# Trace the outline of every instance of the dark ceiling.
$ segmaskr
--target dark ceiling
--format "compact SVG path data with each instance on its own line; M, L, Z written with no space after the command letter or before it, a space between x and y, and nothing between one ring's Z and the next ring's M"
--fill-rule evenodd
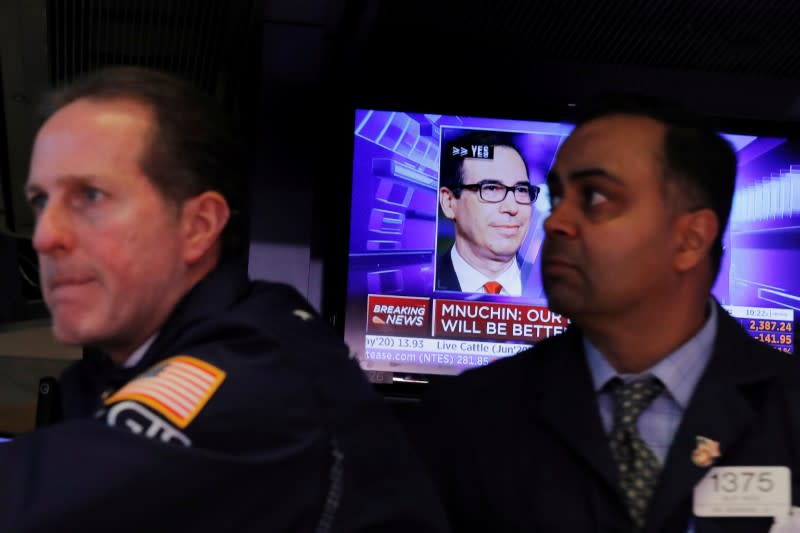
M313 91L337 83L360 104L415 107L436 112L538 113L584 100L599 92L627 90L669 96L692 103L710 114L780 120L800 120L800 2L792 0L537 0L473 0L451 1L417 0L88 0L39 0L47 6L50 80L55 85L98 65L122 62L156 66L184 74L211 91L220 90L222 82L255 89L258 73L254 71L252 31L264 28L264 54L273 61L264 82L273 85L289 79L293 95L296 88Z
M593 2L573 0L469 0L457 2L407 1L341 2L343 14L334 30L334 42L342 44L330 58L333 73L345 72L363 87L360 97L389 102L413 95L421 105L464 105L477 98L494 101L498 111L531 109L579 102L601 91L639 91L681 99L711 114L777 120L800 119L800 2L769 0L614 0Z
M448 5L425 2L382 2L371 28L373 35L404 33L412 39L425 40L433 49L444 39L485 47L499 51L509 46L515 49L519 59L530 57L572 62L672 68L755 76L797 79L800 75L800 3L786 0L657 0L645 1L621 0L592 2L571 0L497 1L469 0Z

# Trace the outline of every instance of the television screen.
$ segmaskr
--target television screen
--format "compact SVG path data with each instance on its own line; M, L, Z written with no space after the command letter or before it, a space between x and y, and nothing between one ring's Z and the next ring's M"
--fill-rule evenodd
M544 338L563 332L569 320L549 310L539 275L539 253L544 235L542 224L549 211L546 177L558 148L572 129L570 123L517 120L362 109L355 112L349 246L344 324L344 338L373 382L414 381L426 375L452 375L520 352ZM737 187L731 219L724 237L725 255L713 294L755 339L790 353L794 350L795 309L800 309L800 277L792 274L800 265L800 143L789 138L722 132L738 153ZM490 196L513 194L522 200L502 224L489 223L491 243L501 243L499 252L513 257L505 285L498 293L478 285L469 277L467 261L453 250L455 229L446 199L440 203L440 187L455 165L466 158L486 166L490 179L472 193ZM538 201L528 204L536 190L523 184L526 170L531 184L541 189ZM516 147L523 163L511 156L503 141ZM479 226L474 228L476 242L481 238Z

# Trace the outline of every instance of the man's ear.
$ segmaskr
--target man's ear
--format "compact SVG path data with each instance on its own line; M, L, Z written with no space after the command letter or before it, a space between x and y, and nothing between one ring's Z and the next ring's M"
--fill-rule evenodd
M181 221L184 234L184 259L187 264L194 264L205 256L215 245L219 240L220 236L230 217L230 210L226 200L221 194L215 191L206 191L184 202L181 209Z
M674 266L680 272L686 272L692 269L707 257L712 246L719 232L719 224L715 213L710 209L704 208L679 215L677 222L677 243Z
M439 191L439 200L441 208L444 214L448 219L453 220L456 218L456 203L457 199L453 191L446 187L441 187Z

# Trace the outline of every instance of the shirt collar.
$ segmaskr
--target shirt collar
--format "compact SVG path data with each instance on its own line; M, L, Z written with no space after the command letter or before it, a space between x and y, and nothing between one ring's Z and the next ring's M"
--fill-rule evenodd
M498 281L503 287L501 294L506 295L518 296L522 293L520 268L516 260L511 261L508 267L495 279L490 278L484 275L466 262L458 252L455 244L451 249L451 258L454 269L463 293L464 292L476 292L480 293L484 292L483 285L489 281Z
M154 341L158 333L152 335L129 356L125 361L122 366L125 368L132 368L138 364L144 356L147 351Z
M651 368L639 374L625 374L619 375L626 383L648 375L656 377L664 384L665 388L682 409L686 408L693 392L711 356L717 328L718 314L716 303L712 298L709 303L710 313L704 325L697 334ZM609 380L618 375L598 349L584 336L583 341L586 355L592 378L595 391L600 392Z

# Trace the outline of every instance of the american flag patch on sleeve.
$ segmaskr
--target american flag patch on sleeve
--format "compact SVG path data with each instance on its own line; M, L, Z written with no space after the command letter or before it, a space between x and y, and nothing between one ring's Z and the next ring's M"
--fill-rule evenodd
M216 391L227 375L224 371L197 358L185 355L178 355L165 360L139 375L104 401L107 406L124 400L132 400L146 405L166 418L179 428L185 428L197 415Z

